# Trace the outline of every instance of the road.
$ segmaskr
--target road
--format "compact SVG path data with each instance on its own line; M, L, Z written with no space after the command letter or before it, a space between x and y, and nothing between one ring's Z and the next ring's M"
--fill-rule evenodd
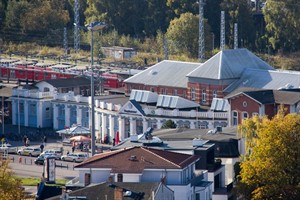
M17 176L26 177L34 177L41 178L42 176L44 166L40 165L35 165L34 162L35 157L31 157L15 155L9 155L12 161L11 160L10 166L14 172ZM76 164L77 163L58 161L56 161L56 166L57 166L55 170L56 172L56 179L65 179L70 180L78 176L78 171L77 171L73 169ZM19 158L21 157L22 158L21 163L19 159Z

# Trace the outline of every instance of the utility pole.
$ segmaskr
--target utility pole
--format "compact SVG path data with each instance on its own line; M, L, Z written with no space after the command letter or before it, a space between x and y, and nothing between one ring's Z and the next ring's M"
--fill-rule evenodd
M234 23L234 49L238 49L238 24L236 23Z
M74 28L74 49L76 53L78 53L80 48L80 33L79 28L80 27L76 26ZM79 9L80 7L79 0L75 0L74 5L74 23L78 25L80 24L79 15Z
M200 62L204 62L205 56L205 42L204 25L204 4L205 6L204 0L199 0L199 50L198 57Z
M220 49L223 50L225 49L225 11L221 11L221 26L220 41Z
M65 59L67 57L68 51L68 46L67 33L67 29L68 28L64 27L64 38L63 43L64 49L64 53Z

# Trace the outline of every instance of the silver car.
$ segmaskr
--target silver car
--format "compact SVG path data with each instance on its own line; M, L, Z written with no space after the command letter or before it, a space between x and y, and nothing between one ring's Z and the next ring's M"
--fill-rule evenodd
M25 147L25 148L18 150L17 154L18 153L20 155L36 156L39 156L41 154L41 150L40 148L32 147Z
M79 162L81 162L87 159L88 155L87 157L87 154L79 153L69 153L69 154L61 156L61 160L64 161Z

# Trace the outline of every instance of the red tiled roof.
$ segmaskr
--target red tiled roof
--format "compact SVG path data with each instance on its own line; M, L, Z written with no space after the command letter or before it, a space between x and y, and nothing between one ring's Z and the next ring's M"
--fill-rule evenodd
M75 168L111 168L113 173L141 173L145 169L182 169L191 164L197 161L200 157L191 155L184 154L171 152L157 149L141 147L133 147L131 148L123 149L104 153L96 155L90 158L84 162L76 166Z

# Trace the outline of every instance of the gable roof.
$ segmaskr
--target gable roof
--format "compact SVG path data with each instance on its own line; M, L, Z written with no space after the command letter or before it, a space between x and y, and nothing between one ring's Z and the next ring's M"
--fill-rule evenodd
M236 93L226 96L226 98L231 98L239 95L244 94L262 104L271 104L275 103L280 104L293 105L299 102L300 100L300 92L298 91L294 91L288 90L290 91L274 90L255 90L253 91L247 91Z
M142 90L132 90L130 96L130 100L134 100L138 102L147 103L156 103L158 98L158 94L153 92Z
M240 87L256 88L267 89L274 89L276 90L281 89L300 88L300 72L296 71L280 70L264 70L250 69L246 69L243 73L240 79L234 82L226 88L224 90L225 93L229 93Z
M158 98L156 106L159 107L171 108L175 109L192 108L196 108L201 106L193 101L188 100L178 96L163 95L159 95Z
M73 87L85 85L90 85L91 80L87 78L83 77L77 77L73 78L68 78L54 79L44 80L37 83L45 82L51 85L56 88L67 87Z
M119 111L119 114L125 114L130 113L132 115L144 116L146 115L142 107L141 106L136 100L132 99L133 100L129 100Z
M111 173L142 173L146 169L182 169L191 164L197 161L200 157L195 156L177 153L156 149L151 148L139 147L133 147L131 148L123 149L104 153L96 155L92 157L80 164L74 167L77 168L111 168Z
M164 60L133 76L129 78L124 81L126 83L131 83L147 85L154 86L161 86L159 85L174 87L183 88L187 88L188 79L187 79L186 75L201 65L201 63L182 62L176 61Z
M246 49L226 49L228 50L223 50L218 53L208 60L201 66L196 69L187 75L189 77L203 78L212 79L232 79L239 78L244 70L247 68L266 70L274 70L274 68Z

